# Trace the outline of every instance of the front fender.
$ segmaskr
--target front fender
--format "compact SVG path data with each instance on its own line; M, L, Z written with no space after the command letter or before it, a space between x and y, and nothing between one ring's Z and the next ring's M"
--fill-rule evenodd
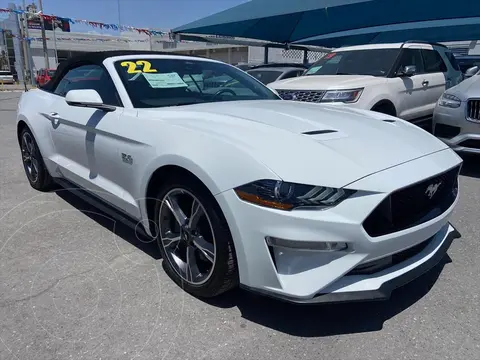
M234 144L214 134L200 133L196 131L189 131L185 129L182 133L182 142L173 140L167 144L162 144L162 149L170 149L169 153L157 150L158 156L149 161L144 170L137 187L136 195L142 219L148 219L146 200L147 189L151 179L156 170L165 166L172 165L180 167L194 174L209 190L213 196L241 185L260 179L281 179L272 170L251 155L242 145ZM163 137L173 139L178 139L178 137Z
M30 91L23 93L19 100L16 119L17 129L20 122L25 122L35 138L42 157L46 160L50 159L54 154L54 147L49 126L49 121L41 115L41 112L47 111L51 103L51 100L47 94L40 90ZM50 162L46 161L47 168ZM50 167L49 170L51 172Z

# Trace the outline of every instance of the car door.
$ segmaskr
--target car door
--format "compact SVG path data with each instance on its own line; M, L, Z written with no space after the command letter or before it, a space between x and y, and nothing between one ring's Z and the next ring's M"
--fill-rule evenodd
M446 83L446 89L458 85L464 79L463 74L460 69L459 65L455 58L454 54L448 49L444 49L440 54L448 68L447 72Z
M37 81L39 85L43 85L43 80L42 82L43 76L43 69L41 69L38 74Z
M433 115L433 111L438 100L442 95L446 89L447 67L439 53L433 49L422 49L422 54L425 70L425 80L427 83L427 90L425 98L429 113L429 115Z
M115 141L113 131L123 110L122 104L114 85L108 73L103 67L96 65L83 65L70 70L60 82L54 91L56 98L51 107L52 112L47 114L52 123L51 132L56 154L55 160L60 171L65 178L75 184L90 191L95 195L123 210L125 206L123 199L124 191L115 185L114 173L112 169L121 159L118 148L110 145ZM64 98L70 90L92 89L97 91L105 104L117 107L115 111L107 112L92 108L68 105Z
M425 99L426 89L424 73L424 67L420 49L412 48L404 48L401 53L393 79L389 80L390 85L396 96L396 104L397 116L408 121L414 121L428 114ZM411 76L403 76L401 75L406 66L416 66L416 72Z

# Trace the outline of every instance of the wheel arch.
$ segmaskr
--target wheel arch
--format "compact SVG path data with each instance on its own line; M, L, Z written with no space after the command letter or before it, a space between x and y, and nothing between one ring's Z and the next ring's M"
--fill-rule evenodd
M387 109L392 112L387 114L396 117L397 115L397 111L395 106L393 102L387 99L383 99L378 101L371 107L372 112L373 110L374 112L376 108L382 108L382 107Z
M155 201L155 197L158 187L170 176L174 175L190 177L202 183L209 192L214 196L222 191L216 182L199 166L191 160L180 156L167 156L169 157L158 159L151 164L142 181L141 190L142 188L140 205L139 203L142 219L153 220ZM149 228L144 230L150 231L150 235L154 234L152 221L148 221Z
M22 132L25 128L27 128L31 131L32 131L25 120L21 118L17 121L17 138L19 145L21 141L21 137L20 136Z

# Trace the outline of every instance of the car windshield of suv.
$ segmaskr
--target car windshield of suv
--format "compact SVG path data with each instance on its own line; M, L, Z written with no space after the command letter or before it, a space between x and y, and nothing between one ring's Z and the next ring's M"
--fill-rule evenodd
M397 48L392 49L379 49L357 50L334 52L329 53L310 67L304 75L313 75L368 75L380 77L385 77L394 65L400 50Z
M277 80L280 76L282 73L282 71L262 70L250 70L246 72L248 73L264 84L268 84L273 82Z
M213 102L248 100L281 100L275 93L237 68L226 64L209 61L190 59L151 58L145 59L138 58L125 61L117 61L115 65L134 107L139 108L148 108L186 105Z
M53 77L55 73L55 70L48 70L47 73L49 77Z

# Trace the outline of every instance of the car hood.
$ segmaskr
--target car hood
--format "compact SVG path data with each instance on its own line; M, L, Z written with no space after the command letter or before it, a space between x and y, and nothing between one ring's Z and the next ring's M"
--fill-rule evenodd
M278 81L268 84L268 87L277 90L325 90L346 89L350 89L386 83L386 78L372 76L358 75L309 75L307 76L302 76Z
M200 136L206 135L241 149L256 160L261 162L285 181L336 187L341 187L368 175L412 160L448 148L445 144L425 131L405 121L383 114L340 106L304 103L279 100L266 100L264 101L234 101L183 106L151 110L140 110L138 115L161 119L174 125L198 131Z
M474 97L480 97L480 75L475 75L463 81L459 84L447 90L446 93L454 95L458 97L463 101L465 101L469 98Z

